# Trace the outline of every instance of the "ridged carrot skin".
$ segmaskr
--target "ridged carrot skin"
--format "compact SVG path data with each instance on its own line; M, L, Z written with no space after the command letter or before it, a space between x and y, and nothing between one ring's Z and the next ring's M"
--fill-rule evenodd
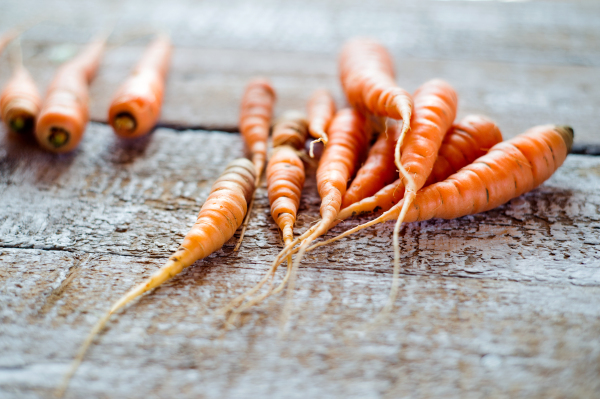
M160 115L163 99L166 79L171 58L172 46L169 37L161 35L152 42L135 68L132 75L119 87L110 105L108 119L115 133L119 136L125 138L135 138L147 134L156 124Z
M442 80L436 79L427 82L418 88L414 95L415 103L411 131L407 134L402 147L402 165L411 173L414 193L423 186L432 169L445 134L449 129L456 114L458 98L452 87ZM339 217L347 217L353 214L361 213L393 206L388 202L398 195L403 196L403 190L398 190L400 184L404 188L405 183L402 178L385 187L371 197L367 197L360 202L348 206L349 210L343 212ZM398 138L400 127L396 126L388 134ZM388 168L393 168L393 165L388 165ZM378 186L383 187L380 181Z
M502 135L496 124L485 116L477 115L468 115L459 122L454 124L446 136L441 146L435 163L431 173L424 186L426 186L443 180L480 157L486 154L489 149L502 141Z
M255 166L255 172L259 179L266 162L267 144L274 104L276 98L274 90L269 81L265 79L253 79L247 86L242 99L240 114L240 132L251 154L251 159Z
M303 163L294 149L288 146L281 146L274 149L273 153L267 167L267 182L269 202L271 206L271 214L273 218L282 231L284 242L287 246L293 239L293 227L295 223L300 202L301 194L305 178L305 171Z
M105 37L93 41L86 46L80 54L60 67L49 87L39 115L36 127L36 137L38 142L44 149L58 153L70 152L77 147L83 136L89 117L88 105L89 101L89 86L98 68L105 45Z
M367 111L375 115L404 121L401 137L410 130L413 105L412 98L408 92L398 86L394 79L394 67L392 59L387 50L379 43L373 40L365 39L354 39L349 41L343 46L339 59L339 67L342 86L351 105L363 112Z
M298 150L300 150L304 148L307 137L308 127L308 122L304 114L296 111L291 111L286 113L274 123L272 136L273 146L276 147L286 145Z
M42 101L39 92L35 83L25 68L22 66L16 69L0 95L0 112L2 120L6 124L10 131L19 135L32 134L34 130L37 116L39 115Z
M228 164L225 170L212 186L210 193L198 215L197 220L175 253L171 256L163 267L158 270L144 282L135 287L127 293L113 305L108 313L96 324L80 348L71 368L57 392L58 396L62 396L68 385L70 379L77 369L94 338L104 327L111 315L144 293L160 285L190 266L196 261L204 258L222 247L233 235L242 222L247 211L249 201L254 191L254 185L255 177L254 166L248 159L236 159Z
M309 132L312 137L323 142L327 146L328 138L326 133L335 114L336 110L335 102L329 91L325 89L317 89L311 96L307 105L307 110L309 125Z
M486 153L492 146L502 141L502 135L496 124L487 118L479 115L470 115L453 125L446 135L440 149L431 173L425 184L425 186L441 181ZM338 220L344 220L349 217L374 211L387 211L403 198L405 189L402 181L398 179L393 183L386 186L371 197L366 198L343 209L338 216Z
M537 187L550 177L562 165L571 149L573 141L573 132L571 128L551 125L533 127L517 137L493 146L488 153L460 170L443 181L424 188L418 193L405 218L405 222L410 222L428 220L433 218L452 219L493 209ZM400 203L382 216L382 221L395 219L401 206Z
M347 207L364 199L376 194L379 189L395 181L398 175L394 162L394 158L395 146L398 136L390 133L381 133L374 144L369 151L366 161L360 169L343 197L342 209Z

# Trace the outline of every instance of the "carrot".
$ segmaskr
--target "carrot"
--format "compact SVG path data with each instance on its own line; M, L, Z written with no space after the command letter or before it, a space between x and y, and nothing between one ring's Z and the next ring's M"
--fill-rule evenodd
M36 127L36 137L39 144L47 150L58 153L68 152L76 148L83 136L89 117L88 105L89 99L89 86L97 70L105 47L106 37L104 36L92 41L74 58L61 66L49 87L39 115Z
M377 140L370 150L366 161L360 169L343 197L342 209L363 199L373 195L384 186L393 182L397 174L394 164L394 153L397 136L386 132L379 135Z
M154 127L159 118L162 104L166 78L169 66L172 48L170 40L167 36L161 35L152 42L135 68L133 74L119 88L110 105L108 120L117 135L124 138L133 138L145 135Z
M303 163L298 153L304 146L308 133L308 123L302 114L295 112L288 112L273 125L273 143L275 147L268 163L266 172L269 202L271 206L271 215L281 230L283 235L284 246L290 246L293 240L293 230L300 202L300 198L305 179L305 171ZM231 324L237 314L248 308L261 302L269 296L277 293L283 289L290 276L291 268L291 256L288 256L288 270L281 284L276 288L262 295L252 299L234 312L227 322ZM269 279L273 279L278 265L274 265L256 286L236 298L217 313L224 314L242 303L244 299L258 291Z
M342 198L346 190L348 180L353 176L358 166L359 160L369 141L369 133L366 129L366 121L364 116L357 110L343 109L337 112L328 131L329 141L321 159L317 171L317 187L322 200L320 209L321 220L303 235L303 240L299 248L297 256L293 263L288 288L288 298L284 307L282 319L285 323L289 309L290 300L294 287L295 274L299 264L309 244L327 231L329 226L335 219L341 207ZM293 242L285 247L276 260L275 265L279 258L292 248L295 243Z
M58 396L62 396L67 388L69 381L82 361L88 348L97 334L102 331L111 316L128 303L150 290L157 287L190 266L196 261L204 258L222 247L225 242L230 239L241 224L247 210L247 206L254 190L255 171L251 162L246 159L236 159L228 164L225 170L212 186L210 194L199 212L197 220L192 229L188 232L178 250L168 259L167 263L144 282L130 290L113 305L107 314L100 319L81 346L71 368L57 392Z
M314 144L321 141L326 147L328 140L328 138L326 133L336 111L336 107L335 102L328 90L320 89L313 93L307 105L307 109L309 124L309 132L311 136L317 140L312 141L310 145L310 158L314 157Z
M441 182L430 185L418 192L408 209L404 205L406 198L376 219L347 231L336 238L341 238L374 224L397 219L405 212L404 222L424 221L434 218L451 219L482 212L495 208L537 187L550 177L563 163L571 149L573 141L573 129L567 126L544 125L531 128L526 132L510 140L496 144L484 155ZM390 310L397 295L399 272L399 256L395 253L393 281L388 302L384 309Z
M446 135L441 145L431 173L424 186L443 180L460 169L486 153L492 146L502 141L502 135L494 122L482 116L476 115L470 115L453 125ZM338 217L338 222L352 216L380 210L387 211L404 197L404 184L400 178L393 183L386 186L373 195L342 209Z
M396 143L395 154L395 162L401 176L410 184L412 178L401 163L401 149L404 138L411 127L411 119L413 104L410 94L396 84L394 80L394 66L390 55L382 45L375 41L367 39L354 39L347 42L342 49L339 62L341 82L350 104L363 112L367 111L377 116L403 120L403 127Z
M11 58L13 66L13 73L0 95L0 114L2 119L10 131L19 135L32 134L34 130L36 119L40 111L41 104L41 100L39 92L35 83L28 72L23 65L20 47L20 45Z
M256 178L255 187L259 186L261 177L266 160L267 150L267 143L274 104L276 97L274 89L268 80L259 78L251 80L247 86L241 102L240 119L240 132L250 152L250 156L255 168L255 172ZM239 239L234 251L238 250L242 243L254 203L254 196L250 203L246 218L243 223Z

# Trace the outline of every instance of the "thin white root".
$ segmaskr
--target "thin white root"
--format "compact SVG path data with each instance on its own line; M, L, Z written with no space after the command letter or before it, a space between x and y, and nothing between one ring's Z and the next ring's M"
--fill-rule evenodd
M320 142L326 143L325 142L327 141L323 139L323 137L320 138L312 141L311 141L310 145L309 154L311 158L314 158L314 144Z
M254 191L243 223L242 228L240 235L240 236L236 245L234 248L234 252L237 252L241 246L245 233L246 230L249 223L250 216L253 208L256 190L256 187Z

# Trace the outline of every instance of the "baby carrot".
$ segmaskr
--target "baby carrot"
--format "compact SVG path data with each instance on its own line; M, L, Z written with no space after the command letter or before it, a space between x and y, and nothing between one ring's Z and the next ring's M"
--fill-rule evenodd
M290 246L293 240L293 230L300 202L300 198L305 179L305 171L303 163L298 153L304 146L308 133L308 123L302 114L295 112L288 112L276 122L273 128L273 143L275 147L268 163L266 173L269 202L271 206L271 215L282 231L284 246ZM235 316L244 310L261 302L269 296L277 293L283 289L290 276L291 268L291 256L288 256L288 270L282 282L277 288L249 301L234 312L227 322L231 324ZM273 277L278 265L275 265L256 286L234 299L225 307L218 312L223 314L240 304L244 299L258 291L268 280Z
M0 95L0 116L11 132L21 135L32 134L34 130L36 119L40 111L41 104L41 100L39 92L35 83L28 72L23 65L20 46L11 55L13 73Z
M495 208L537 187L550 177L563 163L571 149L573 141L573 130L567 126L544 125L531 128L526 132L510 140L494 145L488 153L444 180L426 187L419 191L405 213L404 222L410 222L428 220L434 218L451 219L482 212ZM396 220L405 209L403 200L376 219L347 231L334 239L339 239L372 225L391 220ZM388 303L383 310L390 310L397 295L399 269L399 258L395 255L393 281Z
M356 175L350 186L344 195L342 205L342 209L347 207L365 198L370 197L375 194L378 190L394 181L397 175L396 169L394 163L394 152L397 139L397 135L385 133L380 133L377 140L370 150L367 159Z
M494 122L485 117L477 115L470 115L453 125L446 135L441 145L431 173L424 186L443 180L460 169L486 153L492 146L502 141L502 135ZM373 195L342 209L338 217L338 221L344 220L349 217L374 211L387 211L403 198L405 189L401 178L386 186Z
M401 147L405 136L411 127L411 119L413 104L410 94L396 84L394 80L394 68L391 56L383 46L375 41L367 39L354 39L347 42L342 49L339 63L341 82L350 104L360 110L369 112L377 116L403 120L403 126L396 144L395 153L395 162L401 175L407 182L411 182L411 177L401 162Z
M166 35L161 35L152 42L135 68L133 74L119 88L110 105L108 120L117 135L124 138L133 138L145 135L154 127L160 115L167 73L170 61L172 47L169 39Z
M89 99L89 86L97 70L105 47L106 37L101 37L88 44L79 55L61 66L49 87L39 115L36 127L36 137L39 144L47 150L58 153L69 152L76 148L83 136L89 117L88 105Z
M324 145L327 145L328 139L326 132L335 114L336 110L335 102L328 90L320 89L314 92L309 100L307 107L309 130L310 135L317 140L311 142L309 155L310 153L311 158L314 157L313 147L315 142L323 142Z
M259 186L260 180L266 160L267 150L267 143L274 104L276 99L275 91L269 81L265 79L258 78L252 80L247 86L241 102L240 119L240 133L250 152L250 157L255 167L256 180L255 187ZM246 217L243 223L242 228L238 242L235 247L234 252L238 250L242 243L254 203L254 193Z
M128 303L150 290L157 287L190 266L196 261L204 258L219 249L226 241L230 239L241 224L247 210L247 205L254 190L255 171L251 162L246 159L236 159L228 164L225 170L212 186L210 194L199 212L197 220L192 229L188 232L179 248L168 260L166 264L145 281L129 291L114 304L106 315L102 317L94 327L80 348L70 370L66 375L57 392L58 396L62 396L67 388L69 381L82 361L87 350L95 337L104 327L112 315Z

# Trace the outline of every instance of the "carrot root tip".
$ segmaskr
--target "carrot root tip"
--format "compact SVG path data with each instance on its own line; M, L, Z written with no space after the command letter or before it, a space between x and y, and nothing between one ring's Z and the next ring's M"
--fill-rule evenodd
M119 133L124 134L132 134L135 130L137 126L137 123L134 117L129 113L119 113L115 118L114 123L114 127Z
M59 127L52 127L50 130L50 134L48 137L48 142L55 148L59 148L65 145L69 142L70 137L70 133L64 129Z

